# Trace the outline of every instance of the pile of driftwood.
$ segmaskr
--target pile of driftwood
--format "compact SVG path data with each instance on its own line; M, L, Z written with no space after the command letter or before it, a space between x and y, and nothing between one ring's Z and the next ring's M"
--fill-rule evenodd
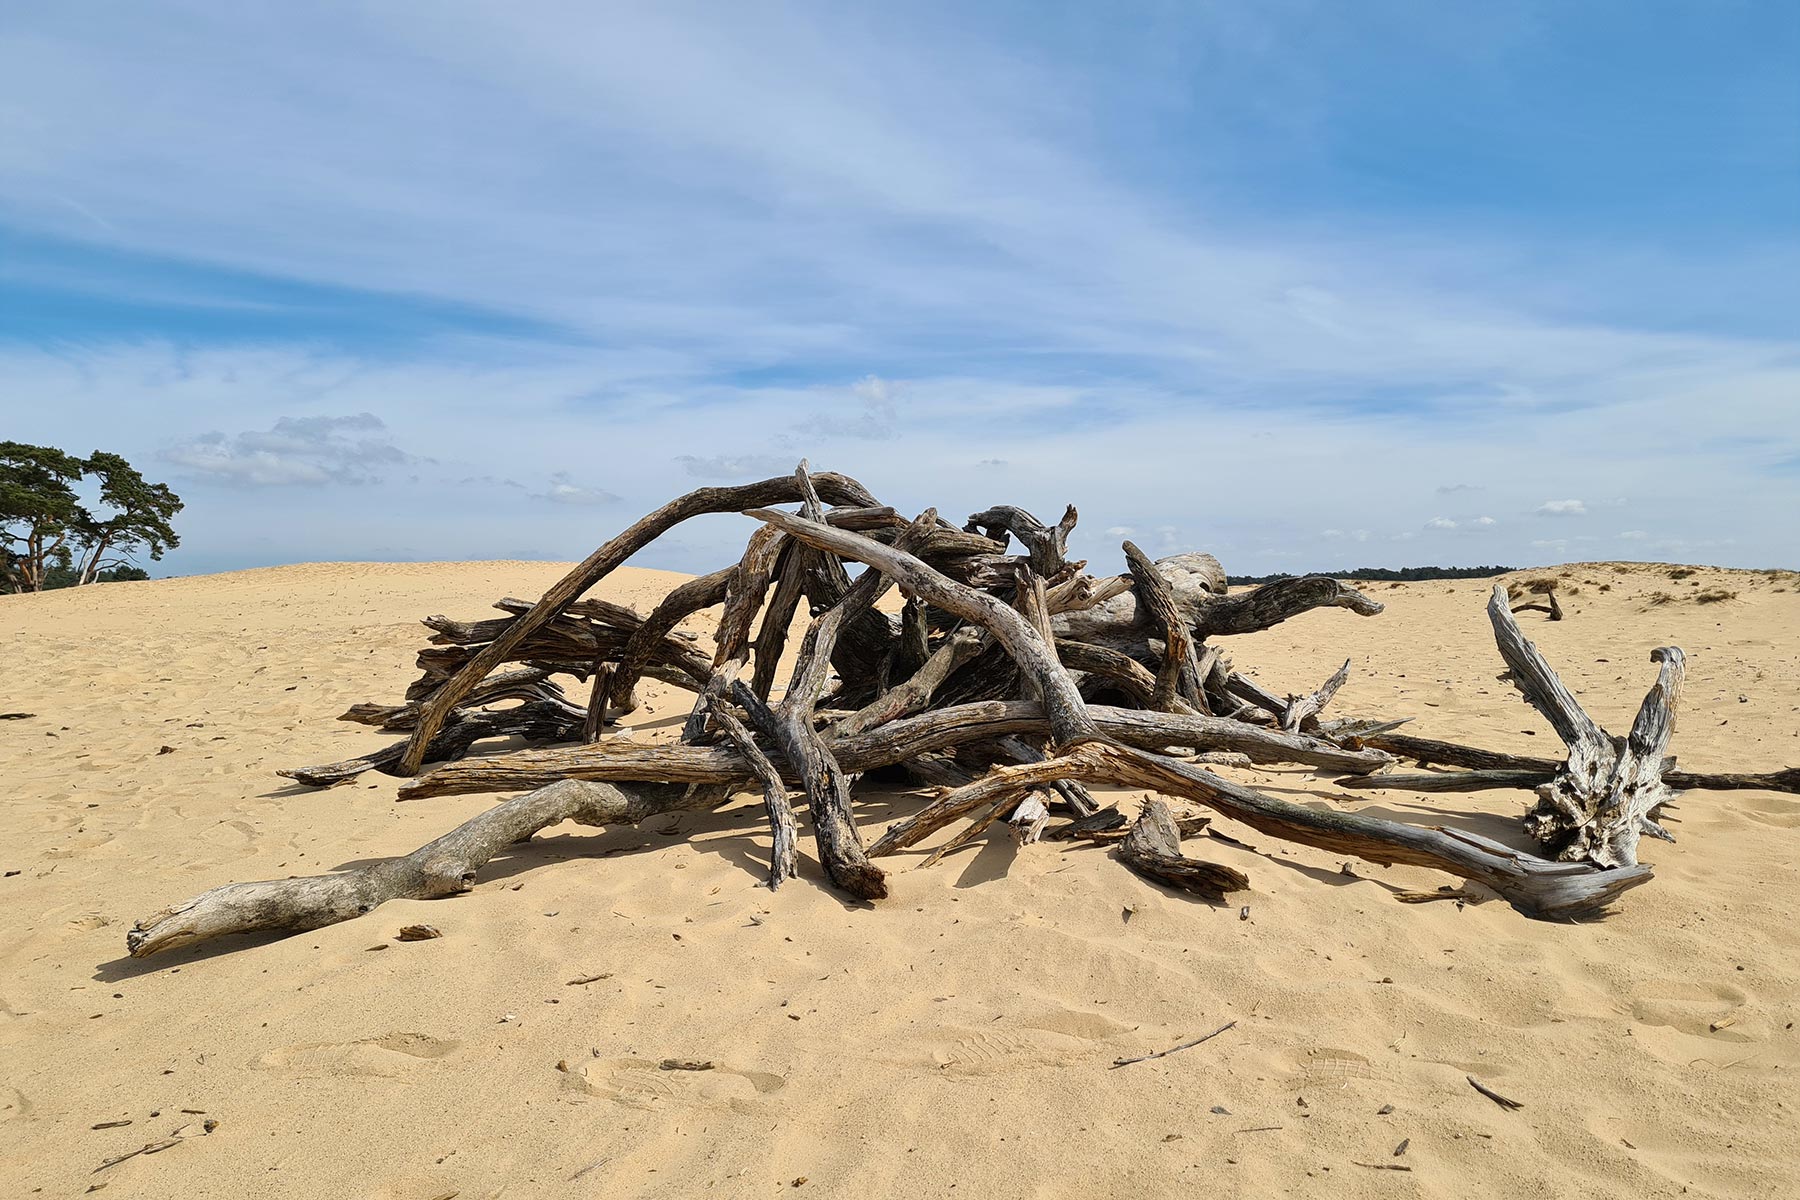
M1196 553L1152 561L1126 541L1124 574L1095 578L1065 556L1075 509L1050 526L1018 507L993 507L956 528L930 511L908 521L846 476L809 473L804 463L793 477L693 492L657 509L596 551L534 603L500 600L501 618L472 622L427 618L434 635L402 705L358 705L343 716L407 735L375 756L282 773L324 787L373 768L412 778L400 796L523 791L409 855L332 874L223 886L142 920L127 937L138 957L234 931L310 929L360 916L387 900L463 893L492 855L566 819L598 827L634 823L661 812L719 808L744 791L760 791L772 836L771 888L796 874L799 834L790 792L803 800L823 873L838 890L871 902L888 893L880 859L965 822L928 862L1003 822L1023 844L1045 837L1114 841L1121 862L1158 882L1214 899L1249 886L1242 872L1187 856L1180 843L1208 818L1176 815L1159 796L1189 801L1273 836L1382 864L1422 865L1486 886L1532 917L1583 918L1651 876L1635 855L1640 835L1669 836L1654 817L1676 788L1800 786L1800 769L1769 776L1694 776L1676 772L1666 752L1684 671L1679 648L1654 650L1660 673L1627 737L1613 737L1590 719L1516 624L1503 587L1487 608L1511 681L1568 746L1565 761L1526 758L1395 733L1403 720L1326 720L1321 713L1348 675L1349 662L1314 692L1278 696L1235 667L1216 639L1261 630L1321 606L1372 617L1383 607L1336 579L1308 576L1233 594L1216 559ZM1525 826L1545 850L1539 857L1464 831L1419 827L1275 798L1209 771L1209 766L1292 763L1331 773L1341 785L1440 790L1527 786L1537 793ZM690 516L738 511L758 522L738 563L675 587L649 615L583 595L647 544ZM646 742L608 729L634 707L645 676L686 688L697 697L678 742ZM918 810L865 844L853 790L863 776L898 773L936 789ZM1134 819L1094 800L1088 785L1149 791ZM812 617L781 688L776 677L801 603ZM504 737L555 744L464 758L477 741ZM710 653L680 622L720 608ZM1404 759L1462 769L1403 775L1388 770ZM592 681L584 704L567 697L558 677ZM896 586L904 606L876 606Z

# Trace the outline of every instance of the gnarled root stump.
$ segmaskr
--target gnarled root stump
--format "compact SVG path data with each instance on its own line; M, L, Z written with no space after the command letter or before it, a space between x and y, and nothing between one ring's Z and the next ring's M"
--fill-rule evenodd
M1584 711L1537 649L1518 629L1504 587L1496 586L1488 607L1497 643L1515 687L1551 724L1568 749L1568 758L1550 781L1537 787L1539 800L1524 820L1527 831L1561 860L1590 862L1603 867L1627 867L1636 864L1636 847L1643 832L1672 842L1672 836L1653 820L1656 811L1673 797L1662 775L1664 755L1674 730L1674 717L1684 677L1685 658L1680 648L1666 647L1652 651L1651 659L1661 664L1658 680L1642 703L1630 733L1621 746Z

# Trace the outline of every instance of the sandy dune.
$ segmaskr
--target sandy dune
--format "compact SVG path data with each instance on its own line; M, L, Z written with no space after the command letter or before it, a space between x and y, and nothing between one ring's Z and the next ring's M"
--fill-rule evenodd
M1679 845L1646 844L1658 877L1601 924L1531 923L1501 903L1400 905L1390 893L1447 882L1427 871L1365 867L1230 827L1254 847L1193 846L1250 874L1249 919L1149 887L1094 849L1012 848L1004 836L923 871L898 858L891 901L853 910L808 878L773 895L758 884L766 847L750 811L658 818L644 829L551 831L494 864L469 896L400 904L313 934L125 960L123 934L136 917L218 883L314 872L415 847L492 802L478 795L395 803L396 780L376 774L325 792L285 786L273 768L343 758L387 737L334 719L350 703L399 695L427 612L474 617L501 594L534 595L562 573L558 564L311 565L0 599L0 711L36 714L0 723L0 1195L177 1197L874 1196L1771 1196L1795 1194L1800 797L1753 792L1688 794L1671 814ZM1597 718L1621 732L1654 675L1647 652L1668 641L1689 651L1690 674L1675 750L1689 767L1766 771L1800 761L1800 585L1791 577L1585 564L1563 569L1569 620L1521 619ZM1416 716L1414 731L1539 753L1555 738L1503 683L1483 612L1486 581L1374 586L1385 616L1317 612L1241 643L1240 659L1276 691L1312 688L1349 652L1354 670L1333 711ZM1515 838L1524 793L1344 795L1305 771L1235 772L1282 794ZM627 570L603 593L644 606L676 577ZM217 1130L92 1174L103 1161L210 1118ZM1235 1019L1237 1027L1193 1050L1111 1071L1113 1059L1170 1047ZM680 717L687 702L652 687L647 726ZM1469 1073L1525 1105L1507 1113L1468 1087ZM400 945L401 925L436 923L443 939ZM661 1071L669 1057L713 1061L709 1072ZM1696 604L1714 586L1737 598Z

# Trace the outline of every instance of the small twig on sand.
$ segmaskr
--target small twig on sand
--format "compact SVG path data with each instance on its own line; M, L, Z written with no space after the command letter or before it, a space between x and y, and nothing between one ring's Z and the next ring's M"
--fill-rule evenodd
M94 1174L141 1154L153 1154L177 1145L181 1139L171 1139L148 1143L140 1148L104 1161L100 1166L96 1168Z
M97 1173L137 1156L159 1153L190 1139L207 1135L218 1127L219 1121L210 1118L197 1125L191 1124L178 1129L170 1137L147 1143L139 1148L104 1161L91 1173Z
M1472 1076L1466 1076L1468 1083L1477 1091L1491 1100L1504 1109L1511 1111L1522 1108L1523 1104L1502 1095L1484 1085Z
M1116 1059L1110 1069L1115 1069L1136 1063L1164 1057L1200 1044L1213 1038L1235 1026L1237 1022L1235 1019L1194 1040L1173 1047L1169 1049L1137 1057Z

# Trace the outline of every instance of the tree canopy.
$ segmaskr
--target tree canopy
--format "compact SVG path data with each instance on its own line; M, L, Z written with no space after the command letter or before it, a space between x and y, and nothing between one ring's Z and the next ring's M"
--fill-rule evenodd
M97 451L86 460L86 473L99 479L101 504L112 509L112 515L102 519L84 509L78 514L76 532L85 549L77 582L81 584L96 582L103 569L126 565L131 556L142 549L153 561L160 560L164 552L180 543L169 522L184 505L166 484L149 482L120 455Z
M142 551L155 561L180 542L170 522L184 505L166 484L149 482L120 455L98 450L84 459L55 448L10 441L0 442L0 591L28 591L145 576L130 560ZM77 488L89 476L98 482L98 513L85 505Z

